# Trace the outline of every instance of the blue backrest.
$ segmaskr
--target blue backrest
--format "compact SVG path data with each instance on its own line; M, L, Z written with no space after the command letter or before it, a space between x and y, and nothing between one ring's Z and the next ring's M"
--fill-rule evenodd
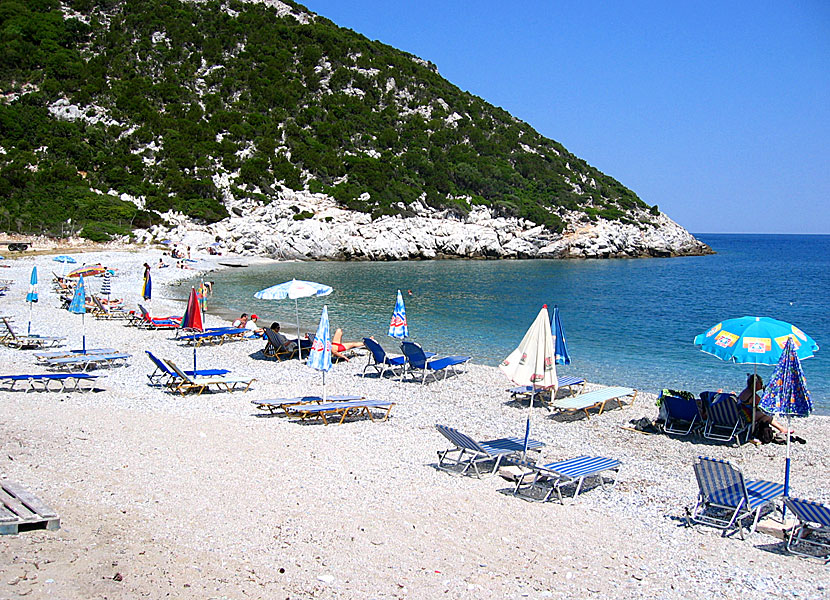
M145 351L148 356L158 369L159 369L164 373L171 375L173 374L167 366L161 360L156 357L149 351Z
M698 414L697 405L695 401L671 395L663 395L662 400L668 415L672 418L687 421L692 421Z
M730 463L724 460L700 456L695 464L694 468L700 491L711 500L717 503L728 506L734 505L735 496L743 497L744 501L748 504L747 493L742 473Z
M738 422L744 420L738 404L733 394L723 393L719 393L712 396L708 408L708 421L718 424L733 426Z
M367 337L363 339L364 345L370 350L376 363L381 364L385 363L386 357L386 353L382 346L378 342L371 338Z
M425 354L421 346L414 342L405 341L401 343L401 348L403 353L412 367L419 368L425 368L427 359Z
M787 497L784 500L787 505L798 518L803 522L815 523L825 527L830 527L830 507L813 501L801 499L793 497Z

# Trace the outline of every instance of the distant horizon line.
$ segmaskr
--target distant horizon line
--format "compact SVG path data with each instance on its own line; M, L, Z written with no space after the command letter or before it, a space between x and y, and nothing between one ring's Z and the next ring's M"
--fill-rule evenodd
M691 234L695 236L700 235L782 235L805 236L830 236L830 233L803 233L781 232L699 232L701 231L696 232L690 231Z

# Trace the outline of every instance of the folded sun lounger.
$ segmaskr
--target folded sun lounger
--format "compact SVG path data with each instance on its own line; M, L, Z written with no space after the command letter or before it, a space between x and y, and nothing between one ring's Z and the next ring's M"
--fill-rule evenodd
M481 475L478 466L480 462L495 461L490 473L495 473L502 461L506 457L520 457L524 449L524 440L519 438L501 438L479 442L455 429L444 425L436 424L436 429L453 444L452 448L438 452L439 461L438 468L449 471L451 467L463 466L460 474L464 474L472 467L477 477ZM528 450L537 450L546 444L538 440L528 439ZM444 462L450 462L449 467L445 466Z
M544 502L550 499L551 495L555 492L560 502L563 503L561 488L570 485L575 485L574 498L579 495L580 490L586 478L594 476L598 477L601 485L604 485L603 472L608 471L618 472L621 462L615 459L595 456L581 456L572 459L541 465L535 464L519 463L525 470L518 478L514 493L527 499ZM540 490L543 494L538 498L534 496L533 490Z
M598 414L602 414L607 401L612 400L616 401L621 409L623 405L621 398L627 396L631 396L631 404L633 404L636 398L637 390L625 387L609 387L598 390L570 397L552 401L551 406L559 410L569 411L573 412L581 410L585 412L586 417L590 418L588 410L592 408L598 408Z
M287 416L297 416L301 421L313 417L320 417L326 426L328 424L327 415L340 415L339 425L343 423L350 414L365 414L373 423L375 419L370 409L376 408L385 410L382 421L386 421L395 403L393 402L362 399L353 401L329 402L318 404L305 404L285 405L284 408Z
M27 391L48 391L69 392L76 391L93 390L95 386L95 380L101 376L84 373L68 373L66 374L42 374L20 375L0 375L0 382L4 382L9 384L8 390L13 390L18 382L25 382L29 384ZM60 388L53 391L50 387L51 383L56 383ZM83 388L81 383L86 381L90 386L87 388Z
M797 523L790 532L787 543L787 550L795 555L821 558L830 563L830 506L815 502L792 497L785 497L784 502L797 519Z

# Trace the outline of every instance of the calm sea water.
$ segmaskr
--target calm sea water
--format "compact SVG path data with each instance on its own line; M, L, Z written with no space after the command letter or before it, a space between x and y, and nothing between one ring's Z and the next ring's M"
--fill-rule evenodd
M256 312L264 323L279 320L285 329L296 327L294 301L262 301L252 298L255 291L294 278L330 284L336 291L326 298L299 300L299 315L302 332L315 330L323 304L328 305L332 328L343 327L346 340L373 335L389 350L397 350L396 341L386 335L398 288L404 293L411 338L435 353L470 353L478 364L496 365L515 348L543 304L559 306L573 364L559 368L559 373L583 376L590 381L629 386L654 393L665 387L697 392L719 388L739 391L753 366L728 364L699 351L692 343L694 337L721 320L746 315L768 316L796 324L825 348L802 364L818 411L830 415L830 274L830 236L699 234L718 254L711 256L662 259L490 261L356 262L302 262L236 269L210 274L215 283L210 309L227 313ZM773 367L759 366L759 372L766 380Z

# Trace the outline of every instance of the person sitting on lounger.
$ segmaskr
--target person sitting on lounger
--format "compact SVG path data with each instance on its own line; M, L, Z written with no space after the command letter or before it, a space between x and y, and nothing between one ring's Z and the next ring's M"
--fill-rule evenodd
M277 322L273 322L270 327L283 349L292 352L296 349L297 345L296 341L289 341L284 335L280 333L280 324Z
M763 389L763 382L761 377L756 374L748 375L745 389L738 396L738 401L748 421L752 421L753 405L753 392L754 394L755 418L755 432L757 436L760 429L766 426L772 427L782 433L787 434L789 430L772 416L768 414L758 407ZM792 430L788 433L794 433Z
M232 327L237 328L246 328L247 320L248 322L248 317L247 313L242 313L240 317L232 322Z
M246 323L244 327L246 329L251 333L246 333L244 337L257 338L262 338L264 329L259 327L257 322L258 318L257 314L252 314Z
M342 340L343 332L339 327L335 332L331 339L332 355L341 360L350 361L343 353L351 349L364 347L364 342L346 342Z

